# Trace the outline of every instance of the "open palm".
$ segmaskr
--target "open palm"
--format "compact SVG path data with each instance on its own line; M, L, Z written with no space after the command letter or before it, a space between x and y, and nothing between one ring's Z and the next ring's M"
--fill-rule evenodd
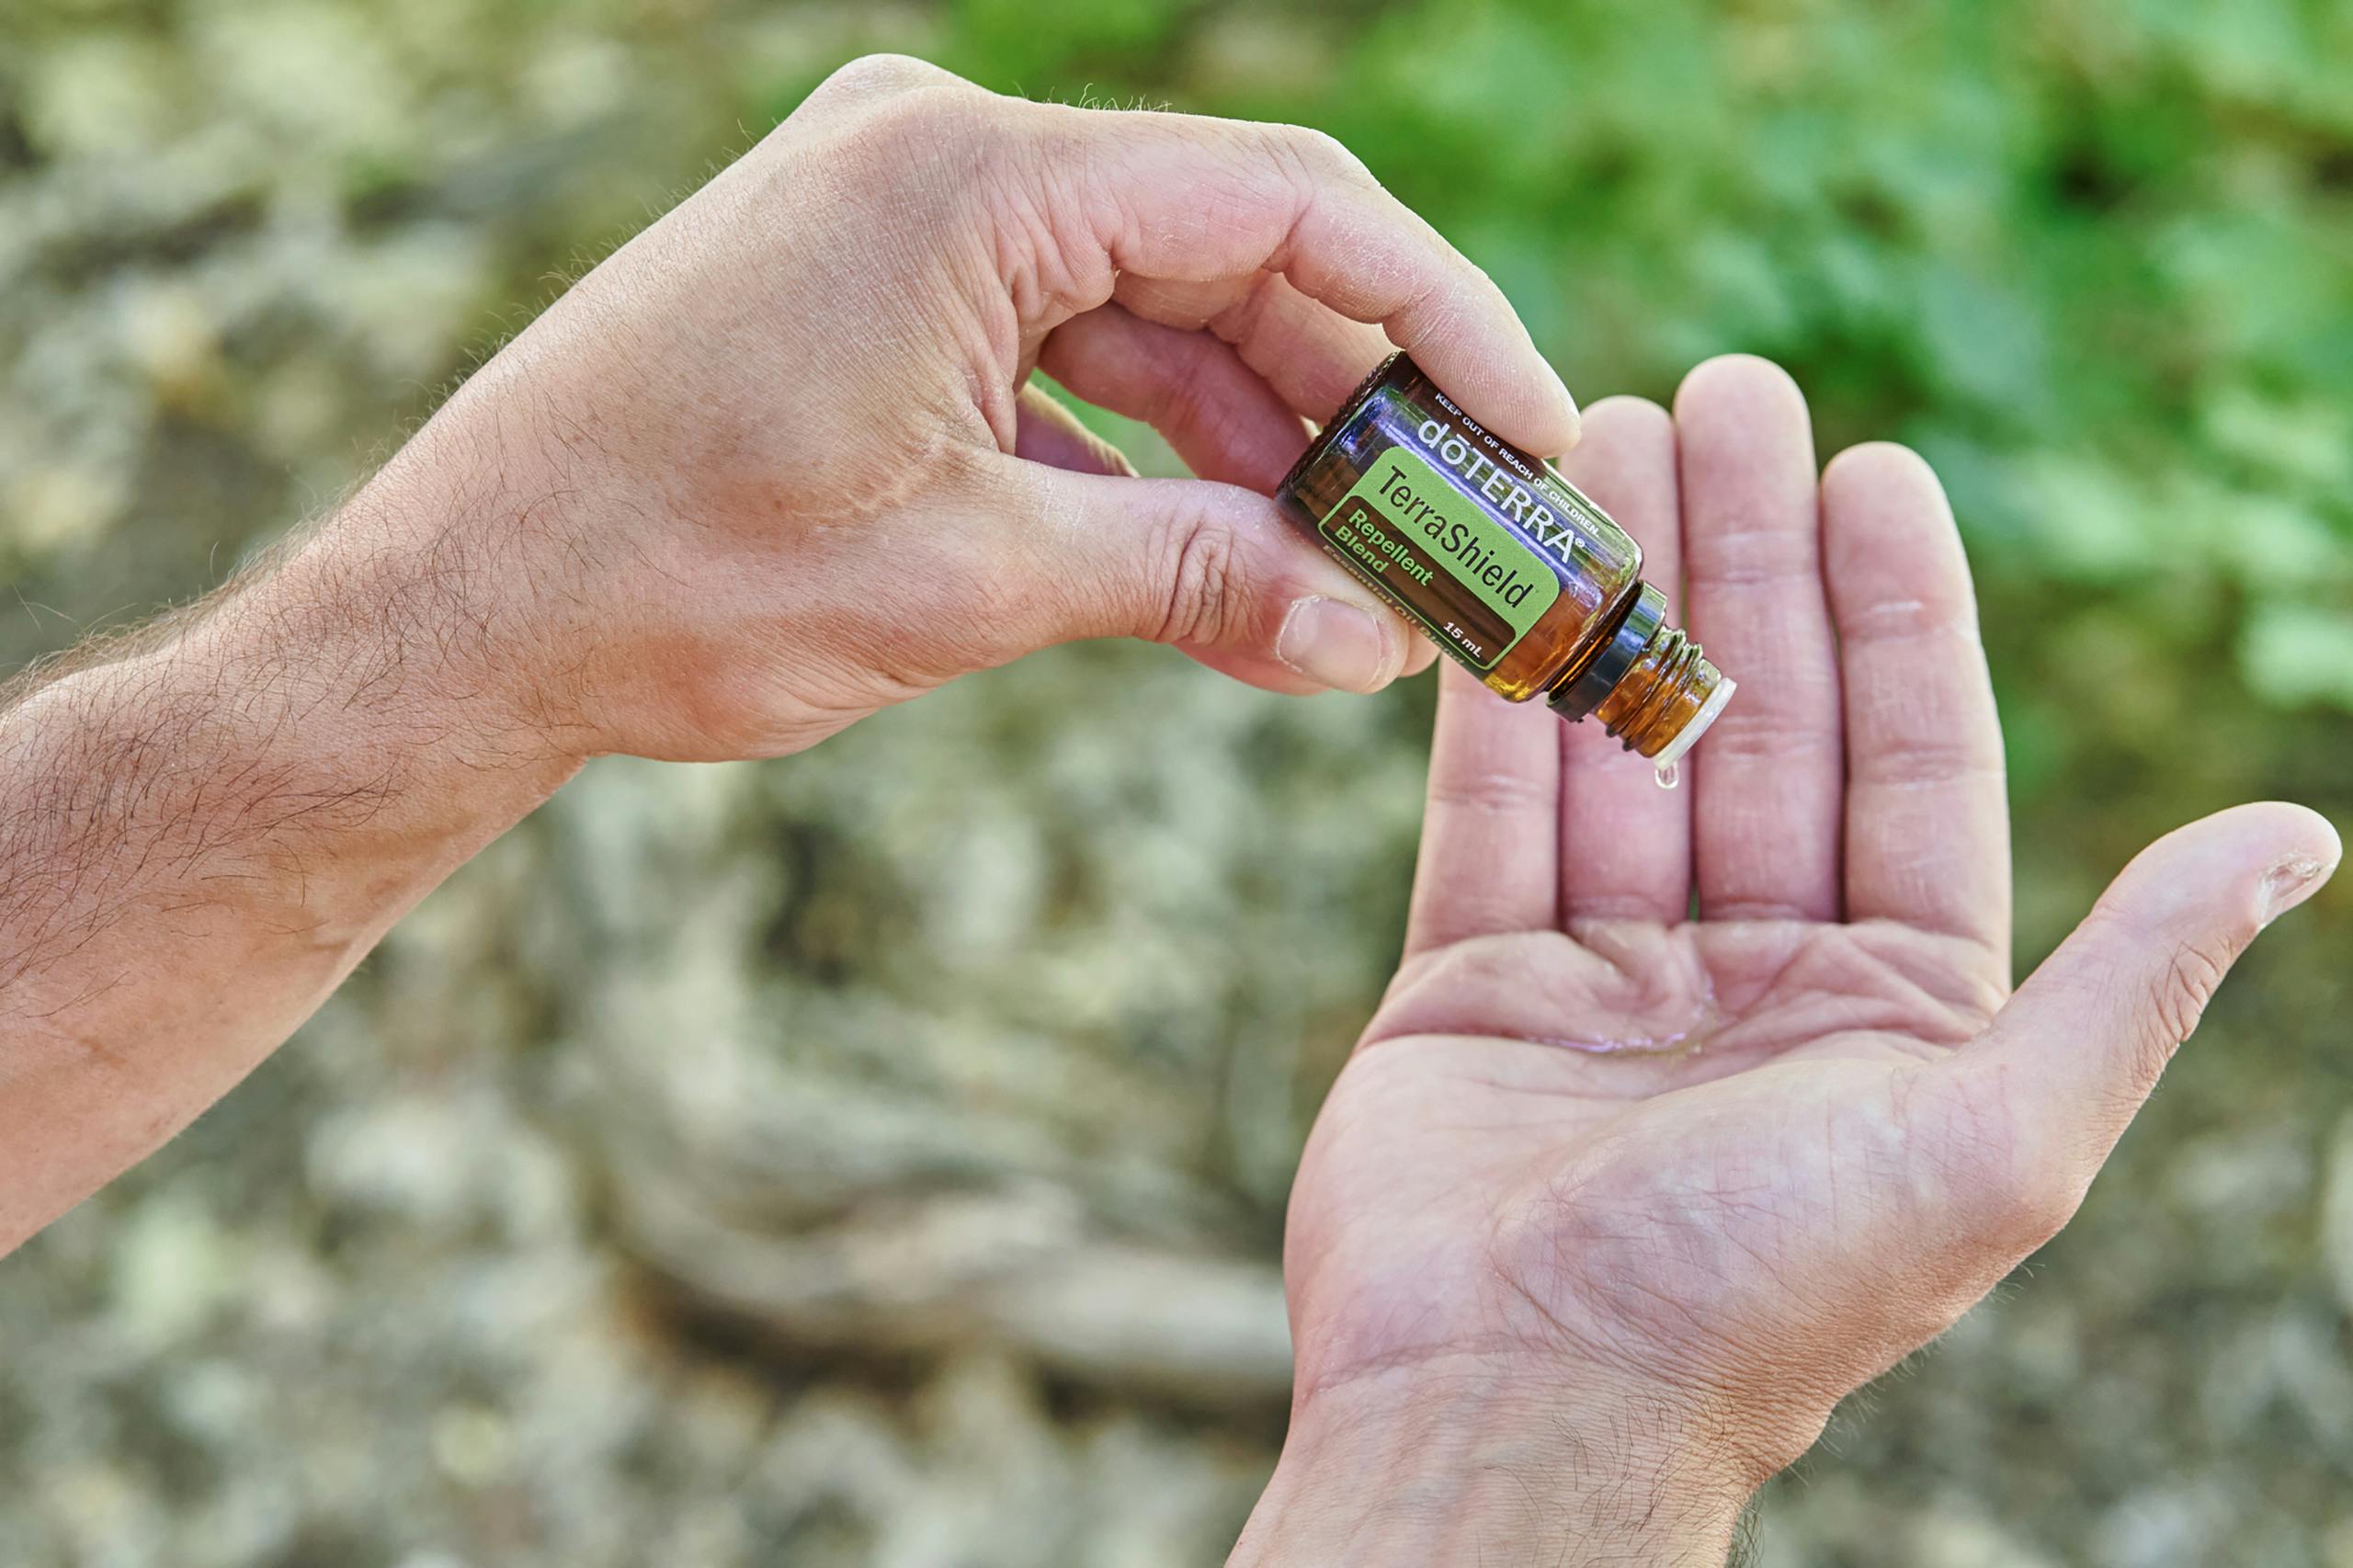
M1803 1451L1840 1397L1948 1325L2063 1222L2231 961L2266 919L2318 883L2338 853L2327 824L2295 806L2243 806L2173 834L2135 860L2072 938L2010 997L2008 841L2001 744L1961 542L1932 472L1902 448L1858 448L1817 477L1804 403L1785 374L1759 360L1732 358L1693 372L1672 415L1632 399L1599 404L1565 471L1643 541L1651 572L1741 692L1670 792L1602 734L1499 699L1447 669L1406 959L1318 1121L1295 1187L1286 1253L1303 1407L1344 1391L1466 1378L1568 1409L1605 1396L1721 1450L1720 1467L1750 1486Z

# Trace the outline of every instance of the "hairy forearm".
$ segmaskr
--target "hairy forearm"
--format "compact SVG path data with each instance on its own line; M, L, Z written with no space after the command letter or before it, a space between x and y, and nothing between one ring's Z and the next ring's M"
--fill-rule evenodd
M497 626L478 609L483 562L438 511L459 498L435 487L414 460L364 493L343 516L199 607L25 680L0 713L0 1252L10 1248L175 1132L233 1085L311 1013L398 916L461 861L537 803L574 767L502 684Z
M1361 1568L1459 1562L1495 1568L1723 1568L1745 1499L1761 1478L1688 1415L1648 1400L1597 1390L1563 1392L1473 1369L1438 1376L1424 1369L1324 1392L1297 1409L1280 1463L1232 1557L1228 1568L1275 1568L1345 1562Z

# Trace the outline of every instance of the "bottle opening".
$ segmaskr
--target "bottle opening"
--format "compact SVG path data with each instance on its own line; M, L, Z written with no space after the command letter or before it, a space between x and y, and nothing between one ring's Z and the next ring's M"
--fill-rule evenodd
M1677 764L1724 710L1737 687L1737 682L1728 678L1720 678L1719 683L1698 710L1651 758L1662 783L1672 789L1677 777Z

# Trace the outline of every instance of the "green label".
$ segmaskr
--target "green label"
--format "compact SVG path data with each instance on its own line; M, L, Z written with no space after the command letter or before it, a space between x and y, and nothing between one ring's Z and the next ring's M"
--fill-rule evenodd
M1488 672L1560 596L1560 581L1542 557L1489 517L1419 455L1404 447L1386 449L1320 524L1320 532L1335 552L1426 625L1441 645L1476 671Z

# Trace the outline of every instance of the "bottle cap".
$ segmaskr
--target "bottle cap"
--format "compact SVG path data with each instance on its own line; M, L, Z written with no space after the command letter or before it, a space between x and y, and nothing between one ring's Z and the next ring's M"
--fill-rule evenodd
M1602 649L1588 662L1583 673L1551 696L1550 704L1563 719L1574 722L1592 713L1649 646L1664 622L1667 607L1664 593L1644 581L1632 603Z

